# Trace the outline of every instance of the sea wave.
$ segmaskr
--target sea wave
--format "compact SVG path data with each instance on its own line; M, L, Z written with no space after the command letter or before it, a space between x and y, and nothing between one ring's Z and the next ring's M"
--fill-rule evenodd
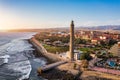
M3 78L7 79L8 80L12 79L13 80L17 79L18 80L26 79L29 78L30 73L32 68L31 69L31 64L29 59L30 57L34 58L34 56L30 54L32 53L34 49L33 49L31 44L28 44L30 43L26 40L23 39L30 39L28 38L32 37L33 33L32 35L25 34L23 37L23 35L20 37L15 38L7 43L1 46L0 47L0 80ZM19 34L20 36L20 33Z

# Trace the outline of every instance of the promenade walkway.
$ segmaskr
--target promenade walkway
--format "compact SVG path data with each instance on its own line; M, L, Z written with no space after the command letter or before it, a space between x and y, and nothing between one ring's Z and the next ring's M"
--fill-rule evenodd
M53 63L39 68L38 71L40 73L41 73L48 70L52 69L62 64L64 64L68 62L66 61L58 61L60 62Z

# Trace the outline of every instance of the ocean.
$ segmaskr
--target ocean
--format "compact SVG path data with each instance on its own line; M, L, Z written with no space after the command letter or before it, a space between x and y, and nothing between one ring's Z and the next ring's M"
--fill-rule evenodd
M38 67L46 65L47 61L44 57L35 57L34 52L35 49L33 47L28 41L28 39L29 39L36 33L32 32L21 32L23 33L19 32L0 32L0 80L22 80L26 79L31 80L43 80L43 78L39 76L37 76L37 69Z

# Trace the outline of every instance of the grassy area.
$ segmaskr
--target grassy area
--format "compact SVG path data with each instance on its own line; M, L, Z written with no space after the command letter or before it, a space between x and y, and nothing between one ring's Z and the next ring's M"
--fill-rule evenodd
M70 49L67 47L60 47L52 46L44 44L45 45L43 45L45 49L49 52L54 53L60 53L68 51Z
M82 51L85 52L91 51L90 50L90 48L82 48L78 49Z
M84 53L92 51L100 50L100 48L98 47L94 47L96 48L80 48L78 49L84 52Z

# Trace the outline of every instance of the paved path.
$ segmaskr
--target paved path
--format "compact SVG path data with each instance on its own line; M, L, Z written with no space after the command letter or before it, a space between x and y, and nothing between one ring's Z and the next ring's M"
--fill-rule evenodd
M57 66L61 65L65 63L67 63L67 61L60 61L55 63L54 63L44 66L40 68L42 71L46 71L50 69L55 68Z

